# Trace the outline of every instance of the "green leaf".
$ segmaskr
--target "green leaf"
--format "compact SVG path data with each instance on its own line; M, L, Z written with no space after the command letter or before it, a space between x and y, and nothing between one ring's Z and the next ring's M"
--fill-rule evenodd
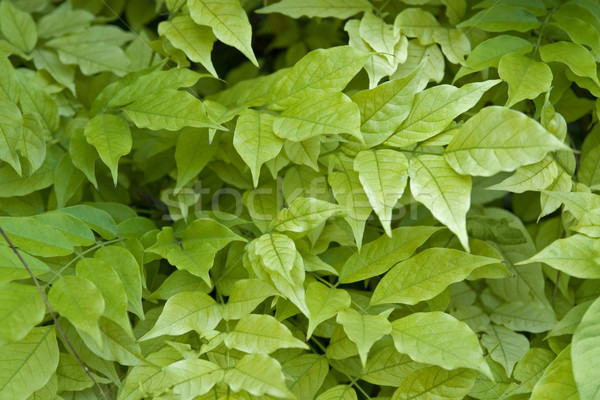
M236 150L250 168L253 177L254 187L258 186L261 168L263 164L277 156L283 147L283 140L274 134L273 125L275 118L273 115L256 111L252 109L247 109L238 118L235 130L233 143Z
M210 27L196 24L190 16L186 15L179 15L168 21L164 21L159 24L158 29L159 35L163 35L177 48L185 52L188 58L192 61L202 64L213 76L217 77L217 74L213 66L212 61L210 56L215 38Z
M310 18L317 17L325 18L329 17L333 17L341 19L346 19L358 13L371 10L372 6L367 0L307 0L300 3L294 0L282 0L276 3L267 6L255 11L258 13L280 13L295 18L306 16Z
M391 322L393 329L391 334L395 345L399 352L407 354L415 361L436 365L449 370L460 368L476 369L488 376L492 375L484 359L475 333L464 323L447 314L440 312L418 312ZM441 336L440 332L445 332Z
M329 365L325 357L317 354L304 354L290 360L286 361L282 364L282 368L287 381L287 384L291 392L298 398L304 398L311 399L315 398L316 394L321 387L329 371Z
M409 75L400 79L393 79L374 88L358 92L350 98L359 106L361 117L361 130L366 146L372 147L382 143L392 134L409 115L415 94L420 92L423 68L417 68Z
M250 314L241 318L232 331L227 334L224 342L228 348L241 350L247 353L256 354L269 354L279 349L286 348L295 348L308 349L307 345L299 339L295 338L287 327L279 322L274 317L267 315L262 315Z
M19 49L26 53L30 52L35 47L38 37L36 26L32 17L27 13L20 10L7 0L0 3L0 31L7 40Z
M271 225L271 228L280 232L289 232L293 234L293 237L298 237L306 234L311 230L321 225L328 219L332 217L343 213L343 208L337 205L310 197L296 197L290 203L287 208L280 210L276 218Z
M535 163L543 159L548 152L565 149L564 145L556 138L535 121L522 113L498 106L491 106L483 109L465 123L447 147L444 155L449 165L459 173L465 175L490 176L502 171L511 171L523 165Z
M485 330L485 334L482 335L481 342L488 351L492 359L502 365L507 372L507 376L511 376L515 364L524 357L530 347L529 340L523 335L501 326L490 324Z
M416 94L409 117L396 129L396 132L384 143L390 146L397 147L405 147L433 137L447 128L456 117L474 107L486 91L498 84L500 80L491 80L469 84L459 88L449 85L439 85Z
M352 308L348 308L337 313L336 321L343 326L344 331L350 340L356 344L362 364L365 366L369 351L373 345L384 336L390 333L392 328L386 314L382 315L368 315L362 314Z
M469 244L466 226L466 214L470 208L471 190L472 186L471 177L456 173L441 156L433 155L424 155L412 158L409 171L410 177L410 187L413 197L428 208L435 217L457 235L463 247L469 251Z
M351 101L349 97L340 92L326 93L316 93L292 104L274 119L272 129L276 136L298 142L320 135L349 134L361 139L360 126L360 113L357 105Z
M188 0L188 6L191 18L198 24L211 27L215 35L219 40L240 50L252 63L258 67L258 63L251 48L251 43L252 29L245 11L241 6L239 0Z
M151 330L144 335L139 341L143 341L165 335L180 335L193 330L197 331L200 335L215 328L221 319L221 314L216 302L209 296L202 292L183 292L173 296L168 299L160 316Z
M259 304L269 297L278 295L278 292L270 285L266 282L256 279L243 279L235 282L231 291L229 298L222 311L223 319L228 320L235 320L240 319L246 315L250 314Z
M424 300L428 300L443 292L451 283L460 282L469 276L471 272L482 266L498 262L499 260L487 257L472 255L458 250L443 248L431 248L423 251L414 256L395 265L383 278L377 286L371 299L371 304L402 303L412 305Z
M592 80L598 85L600 85L600 81L598 80L596 62L592 54L584 47L575 43L562 41L557 42L545 45L539 48L540 56L544 62L548 63L553 62L559 62L564 64L575 74L582 77L586 77Z
M190 224L185 230L181 241L176 241L171 227L165 227L157 237L157 242L151 247L146 250L165 258L173 265L180 269L185 270L201 278L209 285L211 284L208 272L212 268L215 256L220 250L233 241L245 241L226 227L211 219L198 219Z
M384 346L373 352L368 359L366 365L363 369L363 374L360 379L376 385L397 387L399 382L401 382L414 372L424 367L424 365L413 361L408 355L399 353L391 341Z
M510 107L522 100L527 99L534 99L540 94L549 91L552 81L553 76L550 68L547 64L536 61L517 52L504 55L499 62L498 73L502 80L508 83L509 87L509 98L506 106Z
M547 349L532 347L516 365L514 369L514 377L521 382L518 387L511 387L506 390L506 395L524 393L530 393L536 384L542 376L550 363L555 359L556 355L551 351Z
M102 160L109 168L113 177L113 181L116 186L118 175L118 162L121 157L128 154L131 150L132 146L132 139L129 125L121 118L117 116L109 114L102 114L93 118L86 124L84 132L87 142L95 147Z
M414 8L408 8L400 12L396 17L394 23L394 29L401 32L409 37L416 37L422 45L426 46L434 43L434 33L441 27L435 16L428 11L416 7Z
M503 304L495 308L491 316L492 321L496 323L507 327L516 331L524 331L536 333L544 332L553 328L556 324L556 318L553 310L543 306L536 302L531 301L527 302L519 301L511 301Z
M541 377L533 389L531 396L531 400L556 400L560 399L563 400L590 399L595 398L580 392L573 375L574 369L577 368L572 359L572 350L571 346L567 346L546 369ZM589 381L593 386L595 378ZM591 372L590 370L585 372Z
M98 325L98 321L105 309L105 303L101 292L90 280L77 276L64 276L54 282L48 294L48 299L54 310L66 318L80 331L86 333L92 337L98 344L102 344L102 338Z
M392 396L391 400L410 399L423 399L438 398L458 400L465 398L473 386L477 375L475 371L464 369L459 369L448 371L437 366L430 366L425 368L417 370L403 380Z
M73 253L74 249L72 245L64 235L51 226L43 223L33 218L25 217L0 217L0 226L14 245L15 246L35 256L49 257L69 255Z
M21 261L11 248L3 243L0 247L0 282L9 282L15 280L25 279L31 277L23 265ZM45 273L50 271L50 268L43 262L27 253L21 252L21 256L28 265L31 271L36 275Z
M540 23L535 15L525 8L499 3L497 3L488 9L481 10L470 18L457 25L460 28L476 27L489 32L502 32L514 30L520 32L525 32L539 27Z
M598 249L600 245L600 241L580 234L576 234L567 238L555 240L548 246L531 258L519 264L524 264L534 262L542 262L547 264L560 271L567 273L568 275L584 279L600 279L600 264L597 260Z
M294 398L294 395L287 389L281 366L278 361L264 354L248 354L243 357L235 364L234 368L230 369L226 374L224 380L229 386L233 392L238 392L243 389L255 396L270 395L279 398Z
M358 172L361 183L373 209L378 216L387 235L391 237L391 221L393 208L398 200L402 197L408 178L408 160L403 153L389 149L383 149L379 150L372 150L362 151L356 155L354 162L354 170Z
M2 282L0 285L0 347L8 343L21 341L33 328L43 320L45 313L45 306L37 288L33 286L9 282Z
M340 283L349 283L361 281L384 273L394 266L398 262L406 259L412 255L416 249L422 245L429 237L440 229L436 227L420 226L414 227L402 227L392 230L392 236L382 235L377 239L367 244L358 252L351 255L344 264L340 272Z
M0 353L0 400L25 400L34 392L44 386L49 380L56 369L59 361L59 352L54 326L46 326L33 329L24 339L19 342L2 346Z
M82 221L99 234L105 239L110 240L115 238L117 233L117 227L113 218L105 211L88 205L78 204L78 205L62 208L60 211L76 218Z
M592 399L597 398L600 393L600 385L595 376L595 371L597 371L599 360L600 326L599 322L600 308L600 300L595 300L593 304L588 308L574 334L572 341L571 353L574 378L581 399Z
M61 353L60 355L59 364L56 372L57 380L56 384L57 386L56 392L75 391L82 391L87 388L91 387L95 384L88 376L75 356L67 353ZM51 385L52 379L49 382Z
M204 131L199 131L193 128L184 128L179 134L176 144L175 153L175 162L177 166L177 180L175 188L176 191L180 190L197 176L211 160L218 150L219 142L209 143L209 135Z
M316 400L357 400L357 395L353 387L349 385L338 385L329 389L318 396Z
M320 49L310 52L300 60L275 83L269 92L270 102L280 107L285 107L315 95L316 91L339 92L345 88L350 81L363 67L369 55L359 52L348 46L337 46L327 49Z
M222 129L221 126L211 121L202 102L189 93L184 91L170 90L163 90L159 92L137 100L122 108L125 114L137 127L155 130L165 129L171 131L176 131L188 126L200 128L205 127L218 129Z
M173 383L173 392L178 395L183 400L191 400L207 393L219 382L223 379L225 373L219 366L211 362L200 359L184 359L168 365L164 369L168 377Z
M326 320L335 316L342 310L350 307L351 302L351 298L348 292L342 289L329 288L320 282L312 282L307 286L306 295L306 304L310 312L309 323L307 330L307 338L310 338L315 329L318 325Z
M8 99L4 98L0 98L0 160L4 161L11 165L18 174L22 175L22 169L20 160L16 151L19 141L24 132L24 123L20 110L15 103Z
M536 163L522 166L518 168L513 175L499 183L486 188L490 190L503 190L510 191L514 193L522 193L526 191L540 191L552 185L559 174L559 166L552 156L547 155L544 159Z

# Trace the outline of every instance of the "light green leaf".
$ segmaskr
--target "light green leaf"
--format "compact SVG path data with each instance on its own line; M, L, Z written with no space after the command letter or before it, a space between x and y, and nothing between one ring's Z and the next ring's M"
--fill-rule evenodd
M408 117L385 143L390 146L397 147L404 147L433 137L447 128L456 117L474 107L486 91L498 84L500 80L490 80L483 82L472 83L459 88L449 85L438 85L416 94L411 111Z
M54 326L36 327L20 342L5 345L0 348L0 400L25 400L34 392L44 386L49 380L56 369L59 361L59 352Z
M51 226L29 217L0 217L0 226L14 245L16 247L36 256L49 257L62 256L72 254L74 250L72 245L63 234Z
M526 191L540 191L551 185L559 175L559 166L552 156L547 155L543 160L536 163L522 166L518 168L513 175L499 183L488 187L489 190L503 190L510 191L514 193L522 193Z
M422 9L422 8L415 7L405 9L398 14L394 22L394 29L404 34L409 37L417 37L421 45L426 46L430 45L434 43L434 33L441 27L435 16L428 11Z
M0 247L0 282L9 282L15 280L25 279L31 277L25 268L20 260L11 248L10 248L2 241ZM20 253L22 257L28 265L31 271L36 275L45 273L50 271L50 269L46 264L35 257L23 252ZM3 227L1 223L0 222L0 227Z
M433 399L435 398L453 400L459 400L464 399L474 385L477 374L477 372L466 369L459 369L448 371L437 366L430 366L425 368L417 370L403 380L398 388L392 396L391 400L410 399Z
M459 173L465 175L490 176L502 171L511 171L523 165L531 164L542 160L548 152L566 148L563 144L534 120L522 113L498 106L491 106L483 109L465 123L447 147L444 155L449 165Z
M158 31L159 35L163 35L177 48L185 52L188 58L194 62L202 64L213 76L217 77L217 73L214 69L211 58L211 53L215 39L211 28L206 26L197 25L191 17L187 15L179 15L167 21L161 22L158 26Z
M42 48L37 48L32 51L32 53L34 64L38 70L45 70L59 83L67 88L73 93L75 93L75 79L76 67L72 65L66 65L61 62L58 56L54 51L46 50Z
M316 400L357 400L357 395L353 387L349 385L338 385L329 389L318 396Z
M528 302L518 301L504 303L496 308L495 308L491 316L492 321L496 323L507 327L516 331L523 331L537 333L548 331L556 325L556 318L553 310L532 301Z
M600 384L596 378L596 374L600 358L599 350L600 336L600 300L597 299L587 310L582 319L573 336L571 352L574 379L576 383L580 398L583 400L597 398L600 394Z
M376 385L391 386L397 387L399 382L401 382L414 372L424 367L422 364L412 361L408 355L399 353L390 341L386 346L382 347L375 351L369 357L366 365L363 369L363 374L360 379Z
M319 226L328 219L336 215L342 214L344 210L341 206L311 197L296 197L287 207L280 210L276 218L271 225L271 228L280 232L290 232L294 238L308 234L310 230Z
M530 347L529 340L523 335L501 326L490 324L485 330L485 334L482 335L481 342L488 351L492 359L502 365L507 372L507 376L511 376L515 364L524 357Z
M175 190L178 191L194 179L202 171L218 150L218 142L213 143L209 143L209 136L205 130L200 130L193 128L184 128L179 134L176 144L175 153L175 162L177 166L177 180Z
M572 347L569 345L553 360L543 373L542 377L537 382L534 387L531 396L531 400L563 400L594 399L594 394L589 392L590 396L585 396L589 393L581 393L574 378L574 370L578 368L572 358ZM592 385L596 386L596 394L597 392L597 381L593 373L593 370L587 369L586 373L591 374L592 378L589 382Z
M392 230L392 236L382 235L377 239L363 246L360 252L355 253L347 259L342 268L340 274L340 283L347 283L358 282L385 273L397 263L411 256L415 250L419 247L434 233L439 231L439 227L417 226L415 227L402 227Z
M305 272L302 258L296 249L294 241L284 234L278 233L264 234L250 243L249 250L247 254L252 270L258 278L270 283L273 287L294 304L304 315L309 316L309 311L306 305L305 298L304 282Z
M45 313L45 306L38 290L35 286L9 282L2 282L0 285L0 347L8 343L21 341L33 328L43 320Z
M520 32L525 32L539 27L540 23L535 15L525 8L500 3L496 3L492 7L480 11L467 20L464 21L456 26L462 28L476 27L489 32L503 32L513 30Z
M281 348L295 348L308 349L307 345L299 339L295 338L287 327L279 322L273 317L269 315L263 315L249 314L241 318L232 331L228 333L225 339L225 345L231 349L236 349L253 354L269 354Z
M118 175L118 162L121 157L128 154L131 150L132 146L132 139L129 125L121 118L117 116L109 114L102 114L93 118L86 124L84 132L87 142L95 147L102 160L109 168L113 177L113 181L116 186Z
M245 241L226 227L211 219L198 219L190 224L185 230L181 241L176 241L171 227L165 227L157 237L157 242L151 247L146 250L166 258L173 265L180 269L188 271L195 275L201 277L209 286L211 283L208 271L212 268L215 256L220 250L233 241Z
M59 128L59 118L58 107L55 101L44 89L41 84L35 81L31 70L23 69L17 69L15 74L20 85L19 94L19 104L23 114L30 114L34 115L44 130L45 134L53 134Z
M464 323L447 314L435 311L437 312L420 312L392 321L393 330L391 334L395 345L399 352L407 354L415 361L436 365L449 370L460 368L476 369L488 376L492 375L484 358L475 333ZM444 332L443 336L440 332Z
M238 392L243 389L255 396L270 395L279 398L294 398L295 396L286 388L284 376L278 361L264 354L248 354L243 357L235 364L234 368L230 369L226 374L224 380L229 386L233 392Z
M87 224L90 228L98 233L105 239L110 240L115 238L117 233L117 227L113 218L105 211L88 205L78 204L78 205L62 208L60 211L74 217Z
M284 161L284 166L290 161L295 164L308 166L317 172L319 170L318 159L321 149L321 140L319 136L313 136L315 137L298 142L287 140L284 143L285 154L289 160L289 161ZM273 160L277 160L278 157ZM283 160L287 160L284 157Z
M361 70L370 54L359 52L348 46L336 46L331 48L314 50L302 58L275 83L269 92L270 102L279 107L285 107L312 96L317 92L339 92L344 89L353 77Z
M221 319L220 310L216 302L208 295L202 292L183 292L173 296L167 300L163 310L154 327L141 338L138 340L143 341L164 335L180 335L193 330L201 334L215 328Z
M329 364L324 356L316 354L304 354L290 360L286 361L282 364L282 368L287 381L287 384L291 392L299 399L305 398L308 399L314 399L317 392L321 387L329 371Z
M451 168L442 156L432 155L423 155L412 158L409 172L411 193L416 200L426 206L436 218L457 235L464 248L469 250L469 244L466 226L466 214L469 210L472 184L470 175L460 175Z
M273 132L279 137L297 142L321 135L348 134L361 139L360 126L360 113L357 105L350 100L345 94L337 92L331 93L316 93L292 104L273 120Z
M372 9L372 5L366 0L306 0L300 3L294 0L282 0L278 2L262 8L256 11L258 13L280 13L295 18L306 16L310 18L317 17L325 18L329 17L333 17L341 19L346 19L358 13L368 11Z
M589 78L600 86L600 81L598 80L596 62L592 54L584 47L576 43L564 41L547 44L539 48L540 56L544 62L548 63L553 62L560 62L566 65L576 75Z
M48 299L54 310L66 318L80 331L86 333L92 337L98 344L102 345L102 338L98 325L98 321L105 309L105 303L101 292L90 280L77 276L64 276L54 282L48 294Z
M382 143L392 134L409 115L415 94L421 91L422 85L423 68L417 68L409 75L400 79L393 79L372 89L360 91L350 98L359 106L361 117L361 130L366 146L372 147Z
M191 17L197 24L211 27L215 35L219 40L240 50L252 63L258 67L258 63L251 48L251 43L252 29L245 11L241 6L239 0L188 0L188 6Z
M27 13L20 10L9 1L2 1L0 4L0 31L7 40L19 49L26 53L30 52L35 47L37 40L37 29L33 18Z
M369 351L373 345L384 336L390 333L392 328L386 314L382 315L368 315L362 314L353 309L349 308L338 312L336 321L343 326L344 331L350 340L356 344L363 367L366 365L367 358Z
M88 376L75 356L68 353L60 353L59 365L56 372L57 382L56 381L57 388L57 392L76 391L82 391L87 388L91 387L95 384ZM51 385L52 379L49 382Z
M564 335L570 335L574 334L584 315L587 310L592 304L594 300L589 300L578 304L569 310L556 325L548 334L548 337L552 337Z
M0 93L4 93L2 97L14 101L12 102L17 102L19 95L19 86L15 72L15 70L11 62L5 55L0 56Z
M218 129L222 129L221 126L211 121L202 102L189 93L184 91L170 90L163 90L159 92L137 100L122 108L125 114L134 124L140 128L146 128L154 130L158 130L163 129L171 131L176 131L185 127L195 127L199 128L206 127Z
M360 181L373 209L378 216L387 235L391 237L391 220L393 208L404 192L408 178L408 160L403 153L389 149L382 149L380 150L372 150L362 151L356 155L354 162L354 170L358 172Z
M600 247L600 240L579 234L576 234L567 238L555 240L548 246L531 258L518 264L525 264L533 262L543 262L558 270L566 273L572 276L584 279L600 279L600 264L597 260Z
M283 147L283 140L276 136L273 129L274 116L267 113L262 113L252 109L247 109L238 118L234 134L233 144L238 153L250 168L253 177L254 187L258 186L259 177L262 164L277 156Z
M436 29L434 32L434 39L440 46L444 54L449 61L454 64L465 64L465 56L471 52L471 45L468 36L460 30L451 28L449 29Z
M527 99L534 99L540 94L548 91L552 83L553 76L550 68L547 64L536 61L517 52L504 55L499 62L498 71L499 76L509 85L509 98L506 106L510 107L522 100Z
M25 114L23 117L23 128L22 133L17 144L16 149L20 152L22 157L26 158L31 166L32 172L38 170L42 165L45 159L47 151L44 135L44 131L33 114Z
M472 255L455 249L439 248L429 248L414 256L395 265L383 278L377 286L371 299L371 304L401 303L412 305L424 300L428 300L443 292L451 283L460 282L469 276L471 272L482 266L498 262L499 260L487 257Z
M270 285L266 282L256 279L243 279L235 282L227 302L222 311L223 319L228 320L235 320L240 319L244 316L251 313L259 304L269 297L278 295L278 292Z
M207 393L219 382L223 379L225 373L219 366L211 362L200 359L184 359L168 365L163 369L166 373L169 380L173 382L173 392L178 395L183 400L191 400Z
M19 142L24 133L24 122L20 110L15 103L5 97L0 97L0 160L6 162L11 165L20 176L22 172L20 160L16 150ZM2 2L2 5L9 4L6 2Z
M84 258L78 262L76 266L77 276L87 279L95 285L100 291L104 300L105 304L103 315L117 323L128 333L133 337L133 333L127 312L127 295L123 283L114 268L108 263L96 258Z
M88 27L94 18L94 15L88 11L83 9L70 10L63 7L55 8L52 12L43 15L38 21L37 26L39 37L46 38L61 36L82 31Z
M351 302L351 298L348 292L342 289L329 288L320 282L313 282L308 285L306 292L306 303L310 313L309 324L307 330L307 338L310 338L315 329L319 324L332 317L336 316L338 312L346 308L350 307Z
M507 395L523 393L530 393L543 374L550 363L554 360L556 356L552 351L542 348L532 347L526 354L516 365L514 369L514 378L520 381L520 385L515 387L509 387L506 391Z

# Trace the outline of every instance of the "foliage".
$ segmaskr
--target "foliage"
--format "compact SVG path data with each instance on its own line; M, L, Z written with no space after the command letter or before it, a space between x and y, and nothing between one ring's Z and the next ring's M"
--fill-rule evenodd
M462 399L598 399L600 358L600 73L600 6L594 0L266 0L0 0L0 301L0 400L111 399Z

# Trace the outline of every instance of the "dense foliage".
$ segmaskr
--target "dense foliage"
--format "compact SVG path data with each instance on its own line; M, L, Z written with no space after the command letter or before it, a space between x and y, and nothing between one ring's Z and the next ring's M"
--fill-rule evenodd
M0 400L111 399L482 399L600 399L600 109L600 4L594 0L197 0L0 0L0 301Z

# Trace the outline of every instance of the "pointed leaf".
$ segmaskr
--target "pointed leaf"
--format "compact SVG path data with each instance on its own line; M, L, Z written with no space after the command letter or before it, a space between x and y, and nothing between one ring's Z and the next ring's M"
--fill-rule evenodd
M0 283L0 347L8 343L20 341L27 336L32 329L43 320L45 313L45 306L38 290L35 286L21 284L9 282Z
M485 330L486 333L481 337L481 342L488 351L492 359L502 365L507 372L507 376L511 376L515 364L524 357L530 347L529 340L523 335L501 326L491 324Z
M24 122L20 110L15 103L5 98L0 98L0 160L6 162L11 165L18 174L21 175L21 164L16 149L20 139L24 132Z
M548 366L541 377L534 386L531 396L531 400L562 400L593 399L593 393L581 392L581 388L577 386L574 377L574 371L577 367L572 357L572 346L567 346ZM596 394L598 386L595 377L587 382L596 387ZM585 373L591 373L593 370L587 369Z
M179 395L182 400L191 400L207 393L211 390L213 386L222 380L224 376L224 371L217 365L211 362L200 359L184 359L168 365L164 369L168 378L174 383L173 392Z
M421 399L423 400L433 398L453 399L457 400L464 399L469 393L475 382L477 374L475 371L464 369L459 369L448 371L437 366L430 366L416 371L404 379L392 396L391 400L410 399Z
M331 388L319 395L316 400L357 400L357 395L353 387L349 385L338 385Z
M204 168L211 160L218 149L218 143L210 143L207 132L192 128L183 129L179 134L176 144L175 153L175 162L177 166L177 180L175 189L178 191L194 179Z
M346 334L351 341L356 344L362 364L365 366L367 360L367 356L372 346L380 339L391 332L392 327L386 315L368 315L362 314L353 309L349 308L338 313L336 320L343 328Z
M237 280L234 284L226 305L222 311L224 320L235 320L240 319L244 316L251 313L259 304L269 297L278 295L278 292L270 285L262 280L254 279Z
M318 391L321 387L329 371L329 364L324 356L316 354L304 354L290 360L286 361L282 365L283 371L287 379L287 383L290 390L299 399L304 398L309 399L313 399Z
M317 17L325 18L329 17L333 17L341 19L346 19L360 12L371 10L372 6L367 0L306 0L300 3L294 0L282 0L278 2L262 8L256 11L258 13L280 13L295 18L299 18L302 16L306 16L310 18Z
M498 74L509 86L509 98L506 106L510 107L522 100L536 98L539 94L547 92L550 88L553 76L550 68L547 64L536 61L517 52L504 55L500 61L498 69Z
M306 234L312 229L320 225L329 218L343 213L342 207L328 202L309 197L296 197L287 208L283 208L278 214L276 218L271 225L271 228L280 232L293 232L295 237L300 236L294 234Z
M284 376L278 361L264 354L249 354L238 360L234 367L226 373L224 380L229 386L233 392L238 392L243 389L256 396L269 395L279 398L294 398L294 395L286 388Z
M595 377L599 362L600 325L599 321L600 311L600 300L597 299L587 310L575 332L572 341L571 353L574 377L581 400L597 398L600 394L600 384Z
M308 285L306 292L306 303L310 313L309 324L307 330L307 338L310 338L315 329L319 324L332 317L336 316L338 312L349 307L351 303L351 298L348 292L342 289L329 288L320 282L313 282Z
M589 78L600 86L600 81L598 80L596 62L592 54L584 47L576 43L564 41L547 44L539 48L540 56L544 62L548 63L555 62L560 62L568 66L573 73L579 76Z
M45 224L33 218L27 217L0 217L0 226L14 245L19 248L35 256L48 257L62 256L72 254L74 250L72 245L62 233L53 227ZM5 243L3 238L1 243Z
M35 47L38 37L36 26L32 16L21 10L8 1L3 1L0 5L0 31L4 37L16 47L24 52L28 53Z

